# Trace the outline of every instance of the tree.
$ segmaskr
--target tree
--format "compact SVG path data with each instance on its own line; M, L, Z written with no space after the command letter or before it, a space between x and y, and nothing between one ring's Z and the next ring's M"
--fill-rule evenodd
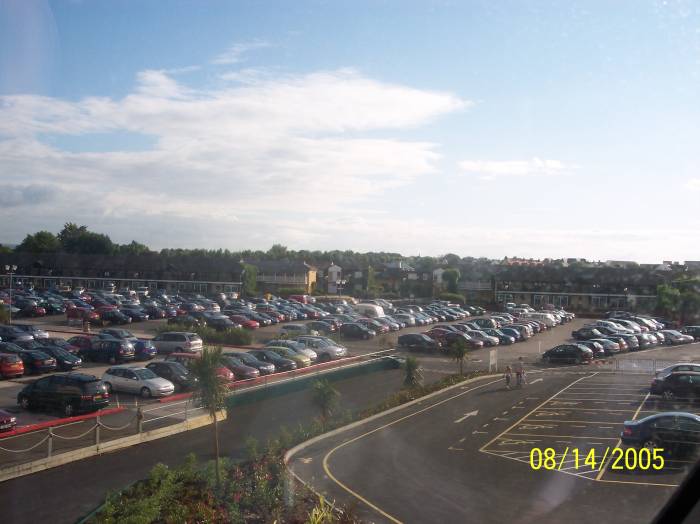
M312 396L314 404L319 408L321 420L324 426L328 421L332 415L338 403L340 395L337 389L334 388L327 379L314 381L312 388Z
M669 317L674 317L678 311L681 303L681 294L678 289L669 285L664 284L657 286L657 298L656 309L659 314Z
M459 365L459 370L460 376L464 374L463 369L466 358L468 353L467 346L466 342L460 337L450 348L450 354L453 360L457 361Z
M445 269L442 275L442 279L447 282L447 286L448 292L453 293L458 293L458 288L457 283L460 277L460 273L459 270L453 268Z
M64 251L69 253L109 255L115 252L116 246L107 235L91 232L84 225L78 226L74 223L65 223L63 230L58 235Z
M16 249L18 252L41 253L52 253L60 251L61 247L61 244L59 240L53 233L46 231L39 231L33 235L28 234L22 242L18 245Z
M405 374L404 379L404 387L412 388L421 385L423 378L423 374L422 369L418 361L415 357L410 356L406 358L404 365L404 370Z
M12 253L12 249L10 247L4 246L0 244L0 254L8 254Z
M219 487L221 479L219 459L220 452L219 447L217 413L224 408L228 389L223 379L218 375L217 371L221 364L222 351L221 347L212 348L204 347L200 359L194 359L190 365L191 374L199 381L197 387L193 393L193 399L201 405L209 414L213 421L213 425L215 449L215 466L217 485Z
M250 264L243 264L242 283L242 290L245 296L251 296L255 294L257 290L257 268Z
M145 245L138 242L134 240L130 244L126 244L118 246L118 251L120 254L131 255L141 255L145 254L150 253L150 249Z
M280 244L273 244L271 248L268 250L267 255L272 259L278 260L287 257L288 253L287 247Z

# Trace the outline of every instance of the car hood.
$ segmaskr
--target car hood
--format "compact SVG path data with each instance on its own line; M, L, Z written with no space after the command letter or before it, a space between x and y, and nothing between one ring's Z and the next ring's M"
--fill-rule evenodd
M163 389L173 387L173 384L169 380L162 378L159 377L155 378L147 379L143 381L144 385L156 389Z

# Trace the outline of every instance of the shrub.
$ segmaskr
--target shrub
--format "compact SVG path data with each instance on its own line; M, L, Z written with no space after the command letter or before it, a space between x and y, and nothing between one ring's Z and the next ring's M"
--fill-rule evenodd
M443 292L438 295L438 299L442 300L446 300L451 302L455 302L459 304L465 304L465 297L459 293L455 293Z
M305 289L301 288L280 288L277 293L278 296L285 298L291 295L303 295L308 294Z
M193 332L196 332L202 339L204 343L211 344L242 345L250 345L252 342L252 336L250 332L241 328L234 328L220 331L207 327L198 327L194 326L187 329ZM164 325L157 328L157 333L177 330L177 327L172 325Z

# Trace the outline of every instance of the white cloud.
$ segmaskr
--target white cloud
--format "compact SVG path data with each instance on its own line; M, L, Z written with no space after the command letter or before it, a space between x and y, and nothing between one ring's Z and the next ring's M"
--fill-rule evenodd
M504 161L484 160L466 160L458 163L459 168L466 172L480 175L484 179L493 179L497 177L520 176L549 176L566 174L571 172L577 166L568 165L558 160L534 158L527 160Z
M225 51L217 56L212 61L213 64L224 65L236 64L244 60L244 55L250 51L263 48L272 47L269 42L261 40L256 40L249 42L242 42L234 44Z
M700 191L700 178L695 178L688 180L685 185L686 188L691 190L694 191Z
M200 89L184 84L162 69L139 72L134 89L122 99L89 97L75 102L32 95L0 96L0 164L4 172L14 173L24 186L11 192L26 206L31 205L31 194L45 195L30 188L52 187L51 204L23 221L10 221L12 210L0 207L0 220L9 225L4 234L20 239L29 231L40 229L58 230L68 218L111 233L116 241L155 238L154 245L250 247L270 244L273 240L306 242L324 235L318 213L352 217L367 200L435 171L439 157L435 143L379 136L383 130L414 128L469 106L469 102L449 93L422 90L373 80L350 68L302 75L263 75L253 83ZM78 144L83 136L111 132L141 134L154 140L155 146L140 151L70 152L51 145L50 137L65 137ZM309 231L296 225L309 223L316 224Z

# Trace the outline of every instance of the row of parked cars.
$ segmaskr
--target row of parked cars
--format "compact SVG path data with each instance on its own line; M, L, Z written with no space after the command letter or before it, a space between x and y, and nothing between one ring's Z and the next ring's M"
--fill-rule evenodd
M572 332L573 343L559 345L545 352L542 358L545 363L567 363L580 364L608 356L613 356L622 352L643 350L661 345L678 345L691 343L700 340L700 326L688 326L678 329L667 329L667 324L658 319L647 316L642 316L627 312L611 312L606 319L595 320Z
M509 345L524 341L541 332L560 324L569 322L575 318L574 314L562 310L542 312L537 312L528 306L528 312L515 314L504 312L494 312L486 316L468 319L459 319L455 322L450 324L438 324L423 333L407 334L398 337L398 344L400 348L411 350L424 350L429 351L446 350L458 343L463 343L467 348L476 349L501 345ZM545 315L540 318L535 317L540 314Z

